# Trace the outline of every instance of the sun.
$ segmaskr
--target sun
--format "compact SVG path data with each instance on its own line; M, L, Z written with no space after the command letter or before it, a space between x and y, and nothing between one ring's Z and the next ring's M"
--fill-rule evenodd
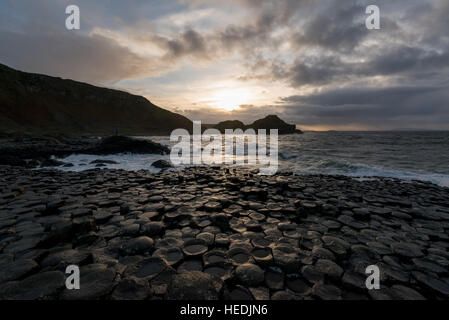
M234 89L230 89L218 91L209 99L213 102L209 103L214 107L230 111L238 109L240 105L248 104L251 97L251 93L247 89L239 88Z

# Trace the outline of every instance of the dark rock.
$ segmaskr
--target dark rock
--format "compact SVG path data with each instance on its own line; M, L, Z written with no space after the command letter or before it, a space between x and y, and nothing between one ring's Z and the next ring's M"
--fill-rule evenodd
M165 226L163 222L160 222L156 221L154 222L150 222L143 225L141 229L141 233L149 236L153 236L160 235L163 233Z
M39 267L37 263L33 260L27 259L22 260L17 260L13 262L6 264L2 265L0 269L0 283L3 283L9 281L17 280L27 276L37 271Z
M416 245L411 243L401 242L391 243L391 247L394 253L404 257L411 258L415 258L423 256L423 253L420 247Z
M0 165L15 166L25 166L27 165L26 161L17 156L4 154L2 155L0 155Z
M153 253L153 257L160 257L164 259L167 263L168 265L172 266L178 264L183 258L184 257L182 251L178 248L160 248L162 249L158 249Z
M118 162L111 160L105 160L97 159L92 161L91 160L90 164L119 164Z
M279 271L280 272L270 269L268 269L265 273L265 284L269 289L274 290L281 290L284 286L284 275L283 273Z
M202 262L199 260L187 260L180 265L177 270L179 273L193 271L202 271L203 269Z
M179 274L173 276L167 290L166 298L170 300L218 300L224 284L221 281L210 275L202 272L194 271L186 272Z
M253 300L252 294L251 293L247 288L240 286L236 286L236 288L232 290L229 294L229 300L233 300L244 301Z
M312 290L312 294L317 297L323 300L341 300L342 298L340 289L335 286L331 285L321 284L323 283L318 283L313 286Z
M123 254L126 255L132 255L148 253L149 252L153 249L154 245L154 241L150 238L145 236L142 236L137 238L129 240L126 244L122 249Z
M145 279L149 280L152 279L168 268L167 262L163 259L159 257L153 257L141 260L134 264L128 266L125 271L125 277L135 277L141 279Z
M40 263L41 267L48 267L50 266L58 269L64 271L68 265L73 265L82 266L93 262L93 258L92 253L88 252L89 251L81 250L70 249L68 250L63 250L52 254L47 257Z
M116 272L110 269L103 265L97 265L88 270L83 270L83 267L80 271L80 290L71 290L65 289L61 295L61 299L66 300L91 300L98 299L102 298L111 293L114 283Z
M343 269L333 261L324 259L320 259L315 263L315 267L317 271L322 273L323 274L332 278L336 279L340 278L343 273Z
M272 293L271 300L299 300L299 298L292 293L288 291L285 291L281 290L283 291L278 291L273 294Z
M434 292L445 296L449 296L449 283L443 281L439 279L437 279L431 276L424 274L420 272L412 272L413 276L417 281L420 284L426 288L433 291Z
M302 280L298 278L287 278L286 285L289 289L293 291L297 294L303 296L308 295L310 292L311 288Z
M250 287L249 289L251 293L255 300L269 300L270 296L269 291L267 288L263 287Z
M66 163L55 159L49 158L47 158L41 162L41 167L56 167L65 165Z
M194 239L186 241L182 249L185 255L191 257L199 256L205 253L208 249L208 248L206 244L203 240L199 239Z
M421 294L414 290L408 287L400 285L395 285L391 287L391 291L395 297L401 300L425 300L425 299Z
M256 265L248 263L244 263L236 268L235 272L236 272L237 279L243 284L250 286L255 286L263 282L264 280L264 272L261 268Z
M111 296L112 300L145 300L152 295L152 291L148 283L148 282L136 279L123 279L115 288Z
M169 149L167 147L149 140L144 140L123 136L111 136L102 139L100 143L93 147L84 151L84 153L89 154L93 154L102 155L109 154L124 153L128 152L131 153L154 154L165 154L169 153Z
M53 298L54 299L61 289L65 287L65 278L63 273L58 271L49 271L36 274L21 281L8 282L0 286L0 300L26 300L49 299Z
M160 159L162 160L158 160L152 163L151 166L153 167L162 169L173 168L173 164L172 166L171 162L164 160Z

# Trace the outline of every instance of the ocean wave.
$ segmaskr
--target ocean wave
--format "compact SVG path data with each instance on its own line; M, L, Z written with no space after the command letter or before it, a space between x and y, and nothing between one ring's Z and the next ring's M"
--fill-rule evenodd
M296 165L292 171L301 174L319 174L340 175L363 178L370 177L376 177L395 178L407 181L415 180L431 182L440 186L449 187L449 174L441 174L425 172L416 172L387 168L379 166L372 166L364 164L332 160L320 160L313 164L300 166ZM283 169L287 171L289 166L283 165Z

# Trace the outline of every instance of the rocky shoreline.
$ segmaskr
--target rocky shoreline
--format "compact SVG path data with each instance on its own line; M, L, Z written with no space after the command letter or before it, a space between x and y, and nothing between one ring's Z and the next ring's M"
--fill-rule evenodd
M177 172L168 171L155 174L145 171L134 172L108 169L96 169L76 173L53 170L31 170L22 167L0 166L0 299L255 299L259 300L322 299L449 299L449 189L424 182L407 183L393 179L355 180L347 177L315 175L299 176L283 173L272 176L260 176L251 171L212 167L196 167ZM81 267L81 290L65 289L65 268L72 263ZM367 265L377 265L381 270L380 290L367 290L365 284Z
M0 137L0 165L18 166L27 168L48 167L71 166L71 163L64 163L56 158L62 158L74 154L104 155L122 153L161 154L166 154L170 152L169 148L153 141L124 136L109 136L105 137L85 136L49 135L39 136L16 135L10 135L12 136Z

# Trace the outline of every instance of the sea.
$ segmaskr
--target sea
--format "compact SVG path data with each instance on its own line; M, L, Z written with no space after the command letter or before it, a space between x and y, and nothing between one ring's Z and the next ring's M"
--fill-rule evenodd
M385 177L398 178L406 181L417 180L428 181L441 186L449 187L449 131L438 131L346 132L337 131L315 132L308 131L303 134L280 135L278 139L278 171L287 171L299 174L318 174L343 175L363 179L375 177ZM169 155L119 154L102 156L79 154L74 154L61 160L72 163L73 167L62 167L61 170L72 171L78 171L96 168L94 164L90 164L91 161L99 159L115 161L119 164L111 164L104 167L129 170L148 170L155 172L160 171L150 165L155 161L161 159L169 160ZM152 140L172 147L177 142L170 142L170 136L149 136L139 138Z

